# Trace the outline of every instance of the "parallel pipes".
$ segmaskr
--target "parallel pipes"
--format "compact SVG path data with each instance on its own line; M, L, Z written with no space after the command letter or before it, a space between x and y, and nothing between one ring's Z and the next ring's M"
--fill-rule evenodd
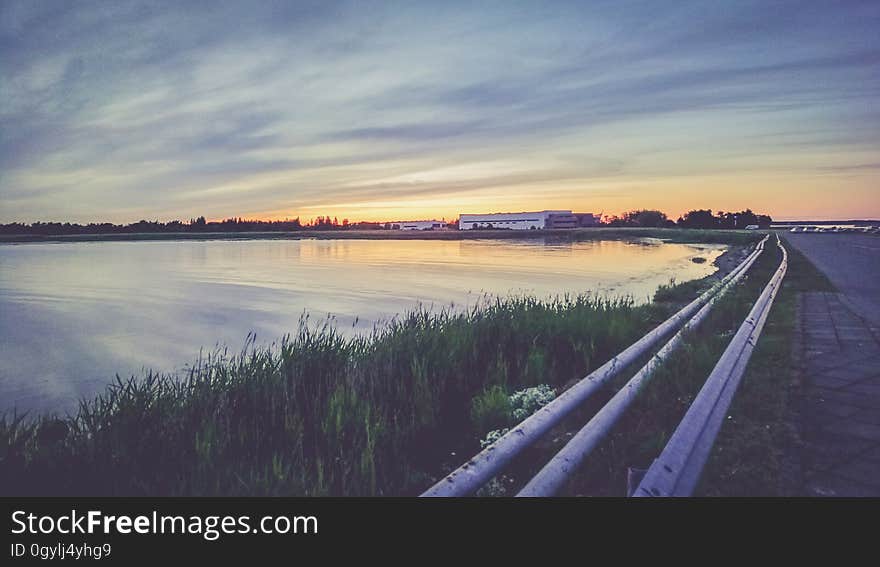
M745 260L719 282L685 307L606 363L582 379L540 410L520 423L505 435L423 493L422 497L443 497L466 496L472 494L489 481L523 450L539 439L603 386L609 380L641 357L649 353L654 346L673 332L711 300L729 282L753 263L763 250L767 237L765 237Z
M589 421L526 485L516 497L532 497L551 496L558 492L583 461L604 438L634 400L659 366L682 344L687 333L696 329L708 315L716 302L745 274L757 257L751 255L748 264L723 286L714 297L699 310L696 315L665 344Z
M777 246L781 249L783 257L779 267L721 357L694 401L658 458L653 463L634 492L634 497L655 496L689 496L694 492L719 430L763 328L787 270L787 252L777 236Z

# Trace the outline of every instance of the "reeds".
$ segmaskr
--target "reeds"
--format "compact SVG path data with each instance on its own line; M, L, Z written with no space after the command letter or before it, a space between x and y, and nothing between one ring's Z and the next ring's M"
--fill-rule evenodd
M542 383L557 387L594 369L665 318L670 308L659 304L637 305L630 298L609 299L587 294L543 301L524 296L487 300L469 310L413 311L365 334L348 338L327 322L317 326L303 318L297 332L270 346L258 346L251 336L239 354L218 350L200 358L183 376L148 373L117 381L97 398L83 401L74 416L0 417L0 489L4 494L173 495L388 495L417 493L462 456L477 451L484 424L472 419L474 399L493 388L507 392Z

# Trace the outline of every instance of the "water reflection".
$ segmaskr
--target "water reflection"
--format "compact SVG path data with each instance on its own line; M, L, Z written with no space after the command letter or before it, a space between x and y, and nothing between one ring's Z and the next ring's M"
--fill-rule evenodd
M238 350L248 332L255 331L259 342L270 342L296 329L301 314L308 311L315 320L331 314L345 332L358 332L419 304L467 306L486 294L531 293L540 297L588 291L611 295L632 295L638 300L647 301L657 286L674 277L681 281L705 276L714 270L711 263L724 246L667 244L644 238L633 242L492 241L300 240L107 242L11 245L0 246L0 409L71 409L79 397L100 391L117 373L126 377L146 367L168 372L192 361L202 347L210 348L219 343ZM691 262L698 255L709 260L702 265Z

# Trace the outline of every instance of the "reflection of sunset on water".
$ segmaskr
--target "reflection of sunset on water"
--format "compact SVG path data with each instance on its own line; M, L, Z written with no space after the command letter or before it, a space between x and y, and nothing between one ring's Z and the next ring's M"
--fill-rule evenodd
M656 240L565 242L481 240L465 241L373 240L301 240L121 242L9 245L0 247L0 301L0 374L3 399L23 407L51 407L72 403L77 397L99 391L117 372L124 376L138 373L143 366L167 372L192 361L200 350L221 343L237 351L248 332L255 331L260 343L268 343L297 330L300 317L306 311L315 325L330 315L342 333L366 332L378 323L410 309L472 306L489 295L532 294L542 298L590 291L611 296L630 295L638 302L647 301L657 287L673 278L682 281L706 276L715 270L711 263L725 248L719 245L664 244ZM702 264L693 263L695 256L709 260Z

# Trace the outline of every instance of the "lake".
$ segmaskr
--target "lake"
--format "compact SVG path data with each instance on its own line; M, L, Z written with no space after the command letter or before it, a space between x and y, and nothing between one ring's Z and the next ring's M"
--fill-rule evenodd
M364 332L396 315L421 306L434 309L472 305L486 295L531 294L542 297L590 291L609 296L631 295L638 301L649 301L657 287L673 278L680 282L707 276L716 270L712 263L726 248L722 245L671 244L652 239L564 242L493 240L301 240L95 242L0 245L0 409L70 411L80 397L98 394L117 374L126 377L149 368L162 372L179 371L198 357L200 349L212 350L218 343L239 351L250 331L256 333L257 344L268 344L297 329L303 313L309 313L311 324L329 317L346 333ZM699 256L705 263L692 262Z

